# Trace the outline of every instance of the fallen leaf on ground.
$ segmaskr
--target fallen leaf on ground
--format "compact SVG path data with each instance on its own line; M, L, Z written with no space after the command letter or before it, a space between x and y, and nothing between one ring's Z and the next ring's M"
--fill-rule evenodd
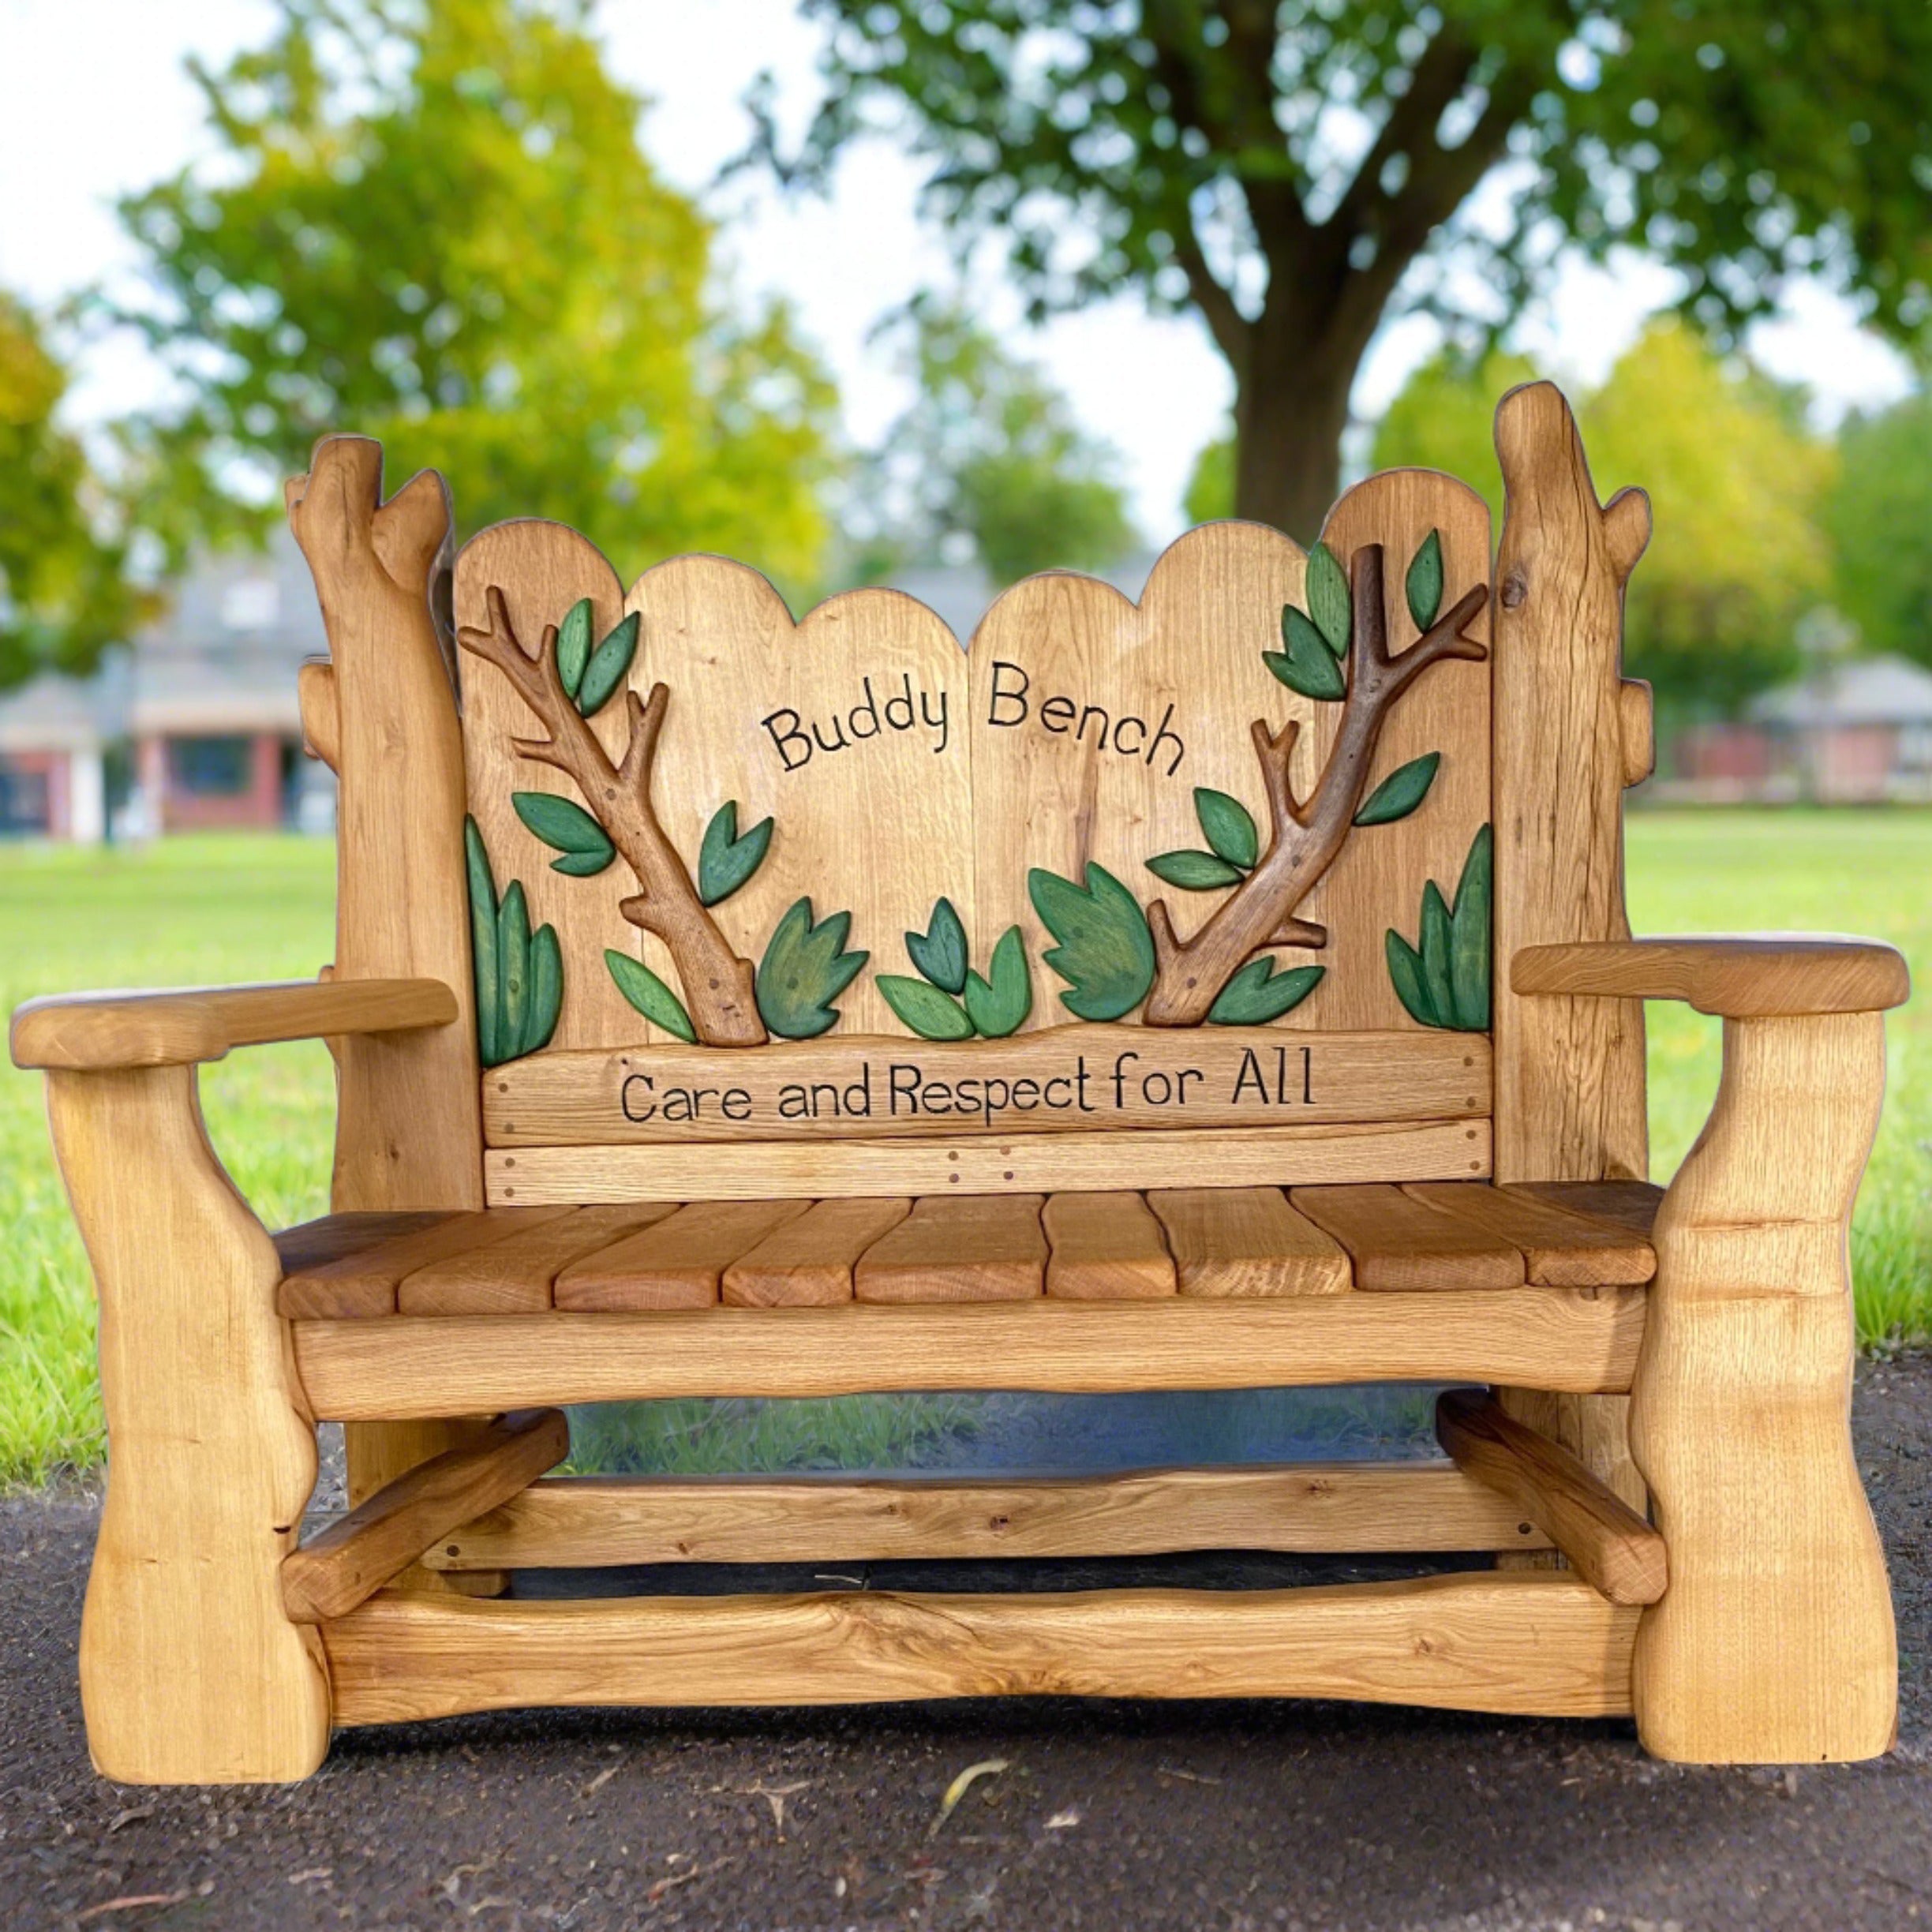
M286 1881L290 1885L296 1885L320 1879L328 1878L332 1876L332 1867L317 1867L308 1869L290 1874Z
M1045 1829L1050 1830L1069 1829L1079 1825L1083 1821L1083 1815L1078 1807L1069 1807L1057 1813L1047 1821Z
M1218 1786L1222 1782L1220 1779L1170 1767L1157 1767L1157 1776L1210 1786Z
M74 1923L80 1923L110 1914L147 1907L174 1905L185 1900L191 1894L184 1889L168 1894L126 1895L100 1903L76 1915Z
M107 1827L109 1836L117 1833L125 1825L153 1817L157 1808L154 1804L149 1803L122 1810L117 1814Z
M928 1838L935 1837L973 1784L982 1777L1003 1773L1009 1767L1008 1760L996 1759L978 1762L967 1767L951 1782L943 1796L938 1812L929 1829Z
M696 1866L689 1871L666 1876L655 1881L646 1892L645 1899L646 1905L654 1905L672 1889L721 1870L734 1862L731 1857L724 1857L709 1865Z
M609 1765L596 1777L586 1788L582 1795L582 1798L587 1799L594 1794L614 1777L621 1767L621 1761Z

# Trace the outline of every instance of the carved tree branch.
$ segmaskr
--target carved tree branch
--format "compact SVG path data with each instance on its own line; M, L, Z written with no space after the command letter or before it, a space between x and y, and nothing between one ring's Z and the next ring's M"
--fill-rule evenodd
M668 687L657 682L646 701L632 689L626 694L630 736L621 764L614 767L601 741L563 686L556 660L556 628L547 626L537 656L527 654L515 636L500 590L492 586L486 592L489 629L463 628L459 634L462 647L501 672L550 736L511 740L518 754L567 774L640 883L639 893L621 901L620 910L631 923L661 938L671 953L695 1032L709 1046L757 1046L768 1038L755 1004L754 967L735 953L701 901L683 861L657 819L650 793L655 757L668 701Z
M1305 802L1295 798L1289 772L1300 725L1292 721L1275 733L1260 719L1250 728L1270 811L1270 844L1254 868L1190 940L1178 941L1164 900L1153 901L1147 914L1156 957L1156 977L1143 1013L1147 1024L1179 1027L1201 1024L1226 983L1249 957L1271 946L1323 946L1327 929L1297 916L1296 909L1339 854L1353 826L1387 717L1407 688L1432 665L1447 659L1482 660L1486 647L1461 635L1488 601L1487 586L1473 587L1398 657L1388 651L1383 597L1383 552L1380 544L1357 549L1352 559L1353 620L1348 683L1341 725L1314 792Z

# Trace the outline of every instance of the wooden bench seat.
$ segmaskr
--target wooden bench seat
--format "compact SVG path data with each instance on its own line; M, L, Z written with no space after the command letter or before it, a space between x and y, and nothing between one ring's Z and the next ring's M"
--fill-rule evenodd
M284 1317L306 1320L736 1307L1010 1301L1046 1297L1085 1301L1296 1296L1347 1292L1635 1286L1649 1280L1656 1264L1647 1230L1661 1191L1641 1182L1522 1186L1455 1182L848 1200L502 1208L448 1215L340 1214L288 1230L275 1238L285 1270L277 1301Z

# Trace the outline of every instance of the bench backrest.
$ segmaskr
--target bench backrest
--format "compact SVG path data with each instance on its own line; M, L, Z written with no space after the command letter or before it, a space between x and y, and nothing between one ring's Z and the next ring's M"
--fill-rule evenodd
M342 782L343 972L425 969L412 925L440 927L477 1012L461 1045L417 1053L412 1101L482 1156L491 1200L1005 1190L1318 1179L1589 1177L1642 1170L1641 1035L1630 1016L1516 1002L1501 963L1520 944L1621 934L1620 795L1648 743L1648 710L1618 676L1622 583L1640 543L1638 499L1599 511L1562 399L1541 384L1507 398L1498 426L1511 500L1500 556L1481 496L1434 472L1387 472L1347 492L1310 552L1260 525L1222 522L1188 533L1157 561L1137 605L1093 578L1050 572L1008 590L964 647L929 609L890 590L836 596L796 623L762 576L721 558L677 557L625 586L594 546L561 525L519 521L482 531L454 560L383 529L410 492L371 516L390 629L360 664L354 566L322 538L315 479L294 512L330 617L333 676L305 687L311 739L333 753ZM414 1151L400 1087L364 1110L389 1118L384 1159L339 1162L339 1205L401 1205L451 1193L448 1162ZM395 634L393 597L420 557L422 620ZM381 1088L391 1072L344 1063L344 1082Z

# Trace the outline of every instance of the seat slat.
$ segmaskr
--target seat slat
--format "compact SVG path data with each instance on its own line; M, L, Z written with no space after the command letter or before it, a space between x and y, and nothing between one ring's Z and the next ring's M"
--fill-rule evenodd
M447 1211L358 1211L332 1214L281 1230L272 1236L284 1275L301 1274L398 1236L438 1224L449 1217Z
M779 1226L726 1269L722 1278L721 1297L727 1305L745 1307L834 1305L853 1299L853 1266L878 1240L907 1216L914 1204L909 1196L824 1200Z
M699 1201L683 1205L662 1219L563 1270L555 1280L553 1298L558 1309L595 1312L709 1307L718 1302L723 1272L779 1226L804 1214L812 1204L805 1200L773 1201Z
M1646 1181L1612 1180L1593 1181L1547 1181L1517 1184L1514 1190L1552 1201L1574 1212L1586 1215L1649 1237L1664 1191L1662 1187Z
M906 1303L1025 1300L1042 1295L1048 1249L1041 1221L1043 1196L1019 1195L922 1196L915 1200L912 1213L874 1244L859 1260L855 1270L855 1292L860 1301Z
M573 1211L563 1206L485 1209L435 1217L428 1225L395 1234L361 1249L350 1249L288 1274L278 1288L277 1307L288 1318L354 1319L397 1313L397 1290L401 1280L433 1262L464 1255L531 1227L561 1219Z
M1402 1191L1425 1204L1515 1247L1523 1255L1526 1280L1532 1284L1571 1286L1638 1284L1649 1281L1655 1273L1656 1257L1648 1240L1627 1229L1569 1209L1559 1203L1509 1187L1457 1182L1406 1184Z
M403 1314L489 1314L538 1312L552 1307L553 1279L565 1267L674 1213L672 1203L589 1206L532 1226L483 1247L434 1261L405 1277L397 1286L398 1310Z
M1046 1294L1061 1298L1095 1300L1139 1300L1174 1294L1178 1286L1177 1271L1159 1221L1140 1196L1131 1191L1053 1194L1046 1200L1041 1219L1050 1249L1045 1282Z
M1346 1292L1351 1285L1348 1257L1337 1242L1294 1207L1279 1187L1151 1189L1147 1201L1163 1226L1176 1263L1179 1293L1193 1297L1235 1297L1325 1294Z
M1293 1189L1292 1203L1347 1249L1357 1289L1373 1290L1497 1289L1522 1286L1526 1278L1524 1258L1519 1249L1486 1230L1425 1204L1392 1184L1379 1183Z

